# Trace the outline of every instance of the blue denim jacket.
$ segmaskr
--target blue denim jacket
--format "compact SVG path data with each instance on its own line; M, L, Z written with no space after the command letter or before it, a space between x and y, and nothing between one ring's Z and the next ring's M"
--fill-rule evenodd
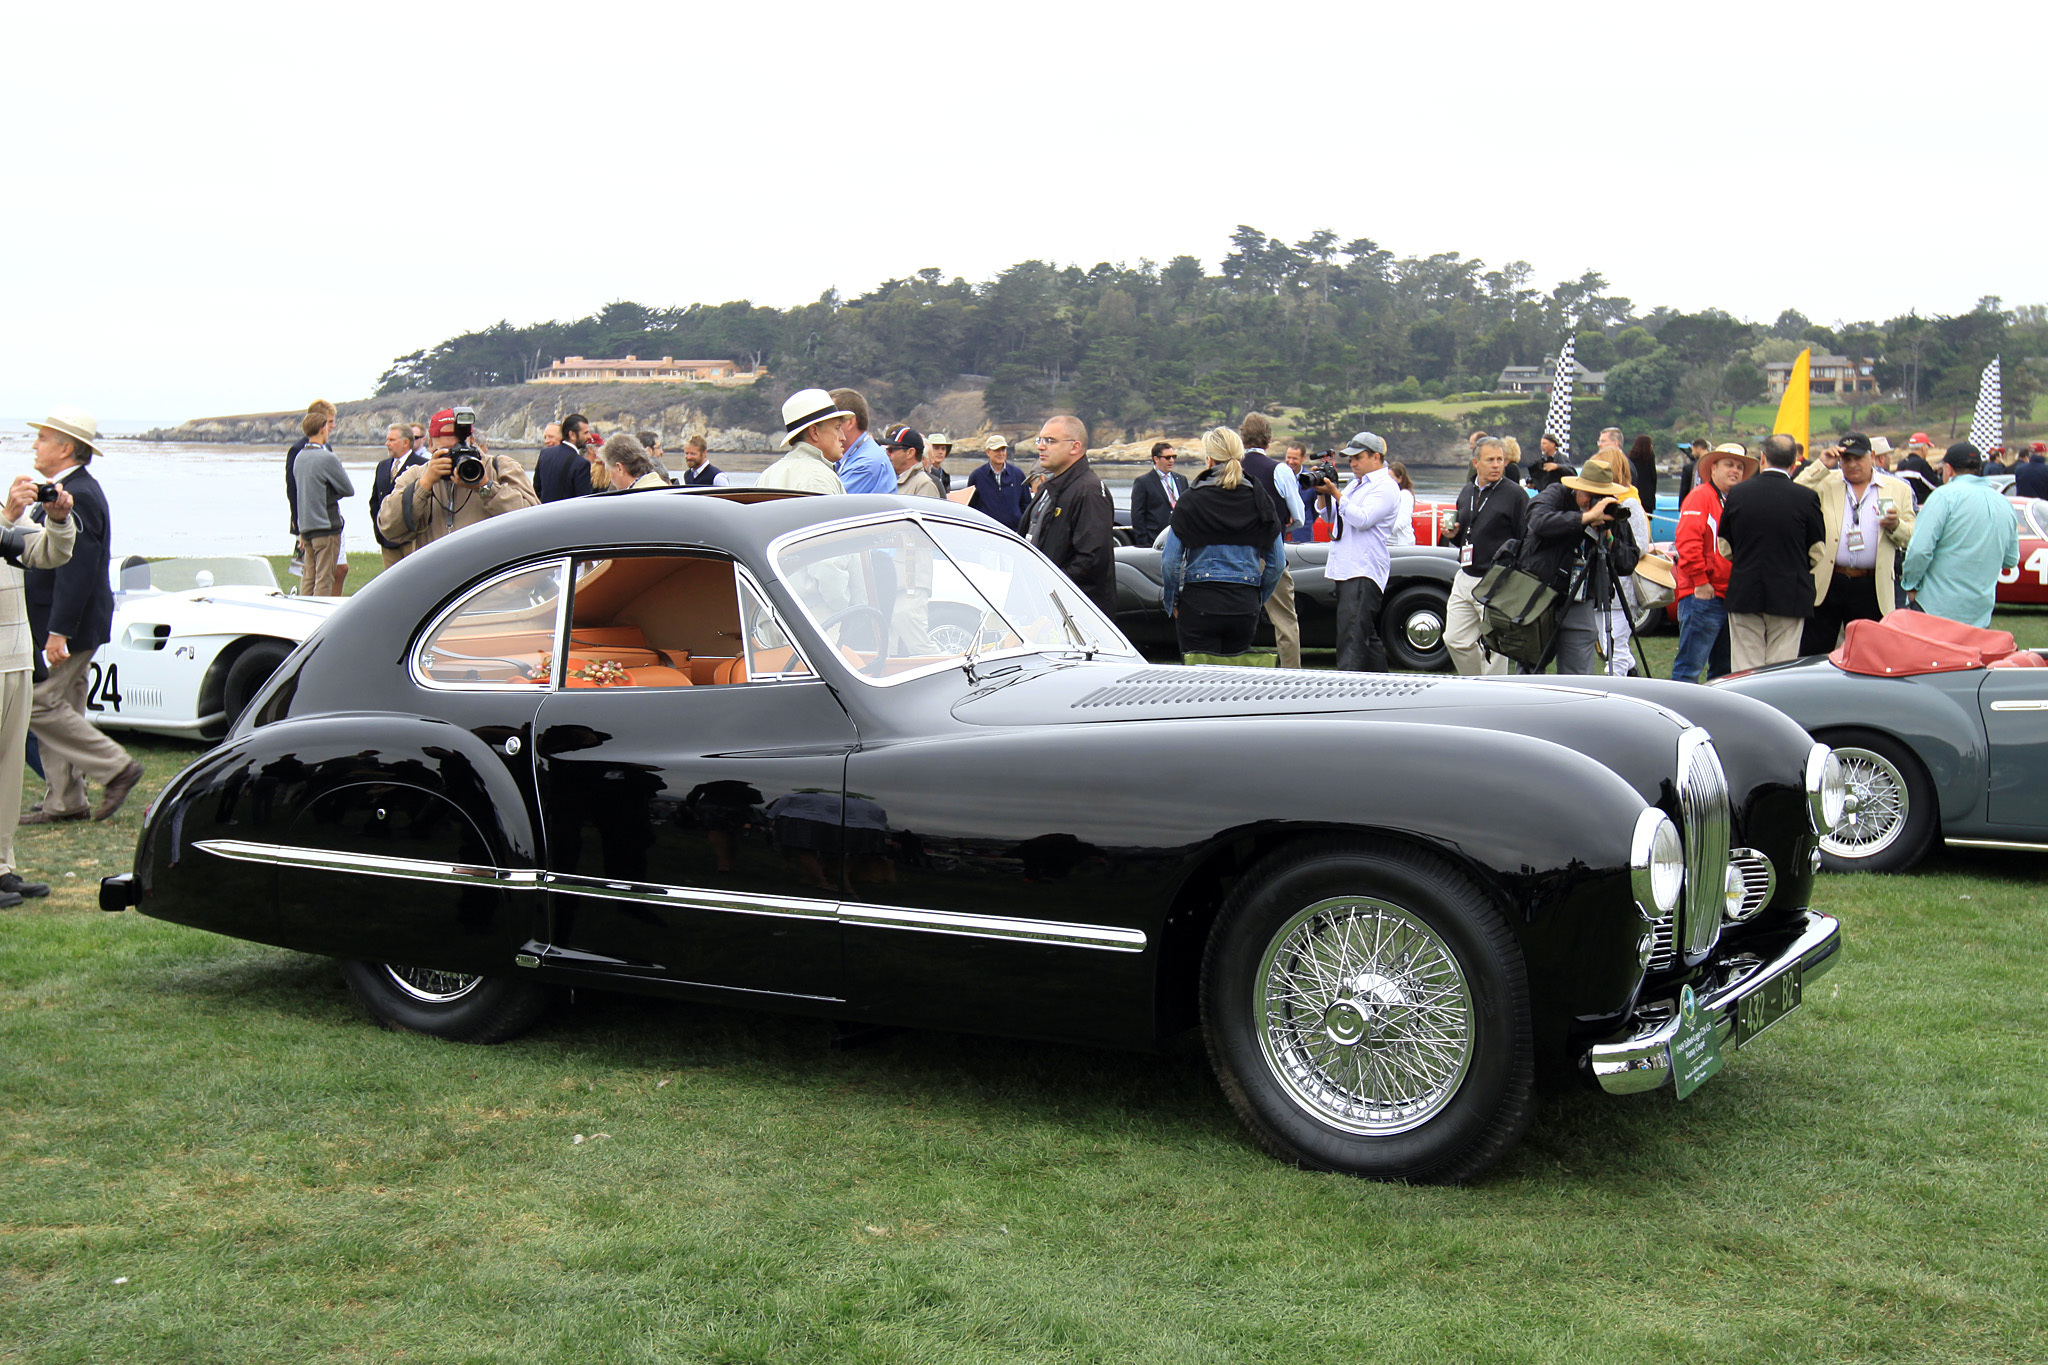
M1264 553L1243 545L1210 545L1187 557L1178 536L1169 529L1163 542L1161 568L1163 609L1171 616L1178 592L1185 583L1214 582L1257 586L1261 604L1274 592L1285 566L1284 537L1278 535Z

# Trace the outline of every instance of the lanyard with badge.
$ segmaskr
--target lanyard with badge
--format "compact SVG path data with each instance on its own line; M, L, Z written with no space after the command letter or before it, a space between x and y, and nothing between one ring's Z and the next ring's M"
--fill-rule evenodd
M1864 551L1866 543L1861 520L1863 507L1875 489L1874 480L1866 489L1862 498L1849 497L1847 503L1849 514L1849 524L1845 527L1843 547L1852 554L1859 554Z
M1471 524L1461 530L1462 542L1459 547L1459 564L1468 568L1474 561L1474 533L1490 496L1506 480L1497 478L1495 481L1477 490L1473 503L1471 515Z

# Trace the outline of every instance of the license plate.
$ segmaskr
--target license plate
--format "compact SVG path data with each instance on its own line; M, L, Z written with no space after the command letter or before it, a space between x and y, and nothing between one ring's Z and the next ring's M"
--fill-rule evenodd
M1739 1006L1739 1019L1743 1043L1755 1037L1798 1007L1802 999L1801 973L1795 968L1775 977L1741 1000Z

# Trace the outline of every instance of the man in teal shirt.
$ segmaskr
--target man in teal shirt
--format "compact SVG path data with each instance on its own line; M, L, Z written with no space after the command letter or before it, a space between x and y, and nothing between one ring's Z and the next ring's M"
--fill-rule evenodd
M1946 481L1925 499L1902 567L1901 584L1910 600L1929 613L1981 628L1990 625L1998 576L2018 566L2018 525L2007 497L1982 479L1982 456L1974 445L1964 442L1951 446L1945 455Z

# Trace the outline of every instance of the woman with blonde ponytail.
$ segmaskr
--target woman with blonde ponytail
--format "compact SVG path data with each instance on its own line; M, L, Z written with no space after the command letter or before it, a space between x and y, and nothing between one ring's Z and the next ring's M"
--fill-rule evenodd
M1203 435L1202 452L1208 466L1176 504L1162 550L1163 607L1175 621L1182 655L1237 655L1249 650L1265 599L1275 590L1285 565L1284 520L1272 497L1244 474L1242 441L1236 431L1222 426Z

